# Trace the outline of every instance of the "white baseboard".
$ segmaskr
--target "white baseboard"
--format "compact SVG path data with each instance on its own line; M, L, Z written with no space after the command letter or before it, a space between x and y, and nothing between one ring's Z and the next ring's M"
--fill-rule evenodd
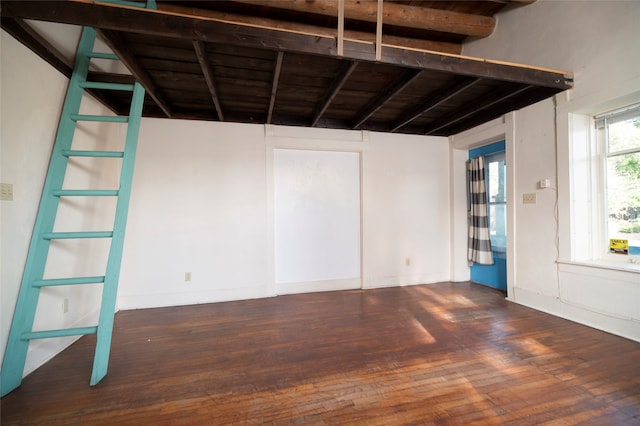
M127 310L188 305L244 300L271 297L275 294L268 294L264 285L262 286L248 287L244 287L233 289L212 289L201 291L166 293L131 295L119 295L117 305L119 310Z
M83 336L70 336L68 337L61 337L53 339L40 339L31 341L28 349L23 376L25 377L50 360ZM98 317L100 306L80 319L71 324L67 325L66 328L71 328L83 326L89 323L91 319ZM92 371L87 371L87 384L88 382Z
M291 283L276 283L276 293L280 295L289 294L306 293L315 292L361 289L361 278L350 278L348 279L328 280Z
M435 283L449 281L449 276L444 277L432 275L400 275L396 276L392 276L367 280L363 288L368 289L380 288L397 287Z
M640 322L628 319L618 318L591 310L586 308L570 304L557 297L537 293L521 288L517 287L514 289L515 297L511 298L507 298L507 300L553 315L569 320L603 331L636 341L640 342Z

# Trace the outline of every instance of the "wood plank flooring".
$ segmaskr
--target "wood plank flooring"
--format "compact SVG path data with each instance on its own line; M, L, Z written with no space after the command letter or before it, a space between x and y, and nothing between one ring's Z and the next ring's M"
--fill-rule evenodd
M410 287L281 296L276 298L121 312L117 314L108 376L96 387L88 387L95 337L86 336L25 379L21 387L1 399L1 425L110 424L138 425L327 424L399 425L403 424L640 425L640 344L505 301L501 293L472 283L443 283Z

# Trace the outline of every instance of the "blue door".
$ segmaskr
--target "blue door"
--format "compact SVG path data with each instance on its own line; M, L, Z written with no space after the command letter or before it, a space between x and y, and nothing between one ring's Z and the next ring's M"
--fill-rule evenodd
M469 151L469 159L483 154L485 158L485 175L488 203L489 229L494 261L494 265L484 265L472 264L471 269L471 280L479 283L505 291L507 290L506 255L507 242L506 237L506 175L505 152L505 141L477 148Z

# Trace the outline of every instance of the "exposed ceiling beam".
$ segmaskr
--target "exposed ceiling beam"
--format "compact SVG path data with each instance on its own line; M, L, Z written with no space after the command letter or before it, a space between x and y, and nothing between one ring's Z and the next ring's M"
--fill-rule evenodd
M97 31L106 43L136 79L145 88L146 92L164 112L168 118L172 118L172 111L167 101L163 98L148 72L141 66L133 53L129 48L120 33L113 31L103 29Z
M271 124L272 117L278 86L281 70L284 53L279 51L276 58L276 63L274 69L272 84L271 89L271 94L269 106L268 111L266 124Z
M412 110L401 114L401 119L392 124L390 131L394 132L398 130L416 119L425 113L435 108L444 102L456 96L478 83L481 79L468 77L462 77L454 82L453 84L428 97L425 102L422 103Z
M193 42L194 49L204 76L218 116L219 121L224 121L224 117L223 112L217 91L213 73L205 50L204 43L198 39Z
M489 108L498 103L506 100L532 88L534 86L526 85L516 90L509 88L487 95L483 100L482 104L478 105L471 105L467 108L435 123L432 123L425 128L424 133L428 135L432 134L442 129L474 115Z
M205 41L253 48L258 45L265 49L337 57L335 38L252 26L246 26L209 19L153 10L131 8L110 4L77 0L57 1L30 1L2 0L2 13L6 16L79 25L86 25L104 29L192 40L197 39ZM573 77L570 73L454 55L400 48L383 45L381 63L481 77L542 86L563 90L571 88L573 84ZM372 44L345 39L345 59L375 62L375 49Z
M33 51L44 60L65 76L70 79L73 72L73 63L68 60L65 56L22 19L13 19L2 16L1 21L2 28L27 47Z
M388 25L459 34L469 36L487 37L492 33L495 27L495 19L491 17L420 7L388 2L384 5L383 23ZM280 0L276 1L270 0L233 0L240 3L263 6L336 17L338 16L338 0ZM345 18L349 19L376 23L377 1L345 1Z
M335 98L342 87L356 68L358 63L353 61L345 61L342 65L339 71L328 90L323 101L319 106L314 115L311 125L311 127L315 127L321 117Z
M45 61L66 77L70 79L73 72L73 63L68 60L65 56L22 19L13 19L2 16L1 21L1 27L8 33L21 43L30 49ZM115 98L104 91L92 89L87 89L86 92L109 108L113 112L118 115L123 114L122 107ZM89 79L97 74L93 72L90 72Z
M366 121L389 101L419 77L421 73L421 70L411 69L406 69L396 81L385 90L380 93L374 100L370 102L365 110L361 112L355 120L353 125L351 127L355 129L362 125Z
M196 16L230 22L242 25L251 25L278 30L284 30L310 34L315 34L326 37L337 37L335 29L254 16L249 16L225 12L187 7L168 3L158 3L158 10L179 14ZM456 54L460 54L462 50L462 44L456 43L411 38L382 34L382 44L417 49ZM344 30L344 38L372 43L376 41L376 34L360 31Z

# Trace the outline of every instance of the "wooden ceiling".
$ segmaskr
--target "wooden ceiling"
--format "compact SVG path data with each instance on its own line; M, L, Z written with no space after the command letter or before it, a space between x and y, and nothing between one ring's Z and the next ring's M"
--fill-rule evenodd
M155 10L83 0L51 1L2 1L2 27L66 75L71 75L72 66L54 47L25 21L29 19L95 27L109 47L120 56L132 75L95 72L89 77L95 81L128 82L136 78L148 89L143 116L253 123L264 123L447 136L470 128L573 87L571 73L460 56L462 43L470 37L485 37L497 30L493 15L505 7L525 7L531 1L384 1L382 24L377 17L378 2L369 0L344 0L344 12L339 12L339 0L306 0L162 1ZM126 94L93 92L94 96L118 114L126 115L129 103Z

